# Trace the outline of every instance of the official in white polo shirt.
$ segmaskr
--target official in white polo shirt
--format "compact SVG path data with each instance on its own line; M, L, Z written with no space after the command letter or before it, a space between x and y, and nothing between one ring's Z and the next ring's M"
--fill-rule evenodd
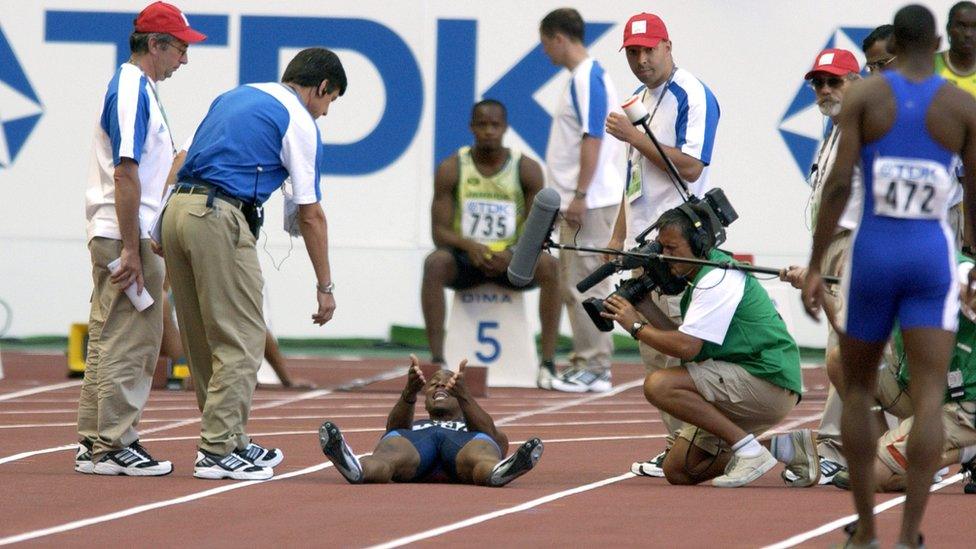
M268 479L283 458L282 451L253 443L245 431L265 343L266 330L262 310L262 276L255 245L261 222L261 205L291 177L291 201L298 205L297 222L316 276L315 289L310 281L307 292L317 297L312 321L320 326L331 319L335 306L329 261L326 217L321 206L320 177L321 136L314 120L327 114L330 104L346 91L346 75L338 56L325 48L311 48L300 51L286 68L281 81L243 85L218 96L194 134L162 221L162 247L173 292L176 312L202 418L194 476L198 478L251 480Z
M206 36L192 29L178 7L157 1L138 14L130 40L131 58L118 69L108 86L94 136L93 153L86 194L87 232L94 286L91 302L86 370L79 400L78 421L79 445L75 461L75 471L108 475L155 476L172 472L171 462L155 460L138 442L136 427L148 397L162 337L162 310L159 305L163 279L163 261L151 252L149 229L159 209L164 184L174 157L174 144L166 116L156 91L157 84L188 62L187 51L189 44L203 41ZM133 284L141 294L147 292L157 302L140 312L121 290ZM119 258L121 263L113 275L108 265Z
M623 188L623 152L619 140L607 138L604 126L607 114L620 104L612 82L600 64L590 56L584 45L584 21L574 8L561 8L551 12L540 22L540 39L543 49L552 62L569 70L570 76L561 94L551 127L546 155L546 185L559 191L561 198L560 244L601 248L610 237ZM575 285L603 263L602 255L562 250L559 254L561 295L567 309L573 335L573 351L570 357L570 367L559 376L552 376L555 372L540 370L539 387L571 392L603 392L612 389L610 362L613 350L612 335L600 331L585 313L581 303L588 297L603 298L611 292L611 280L607 279L583 294L576 290Z
M655 14L642 13L632 16L624 27L622 47L632 71L642 84L636 91L650 114L649 127L693 195L701 196L709 189L708 175L720 112L718 102L708 87L688 71L675 65L672 55L672 46L665 23ZM682 197L666 171L667 165L647 135L635 126L622 114L611 112L606 121L606 132L628 145L628 173L624 197L608 247L622 249L627 238L633 238L655 222L664 212L681 204ZM678 366L681 362L641 343L640 348L643 361L649 372L662 368ZM653 292L652 297L656 305L676 323L681 323L679 299ZM633 472L652 476L664 476L659 464L664 460L661 454L648 462L634 464ZM666 414L661 414L670 434L669 445L681 423Z

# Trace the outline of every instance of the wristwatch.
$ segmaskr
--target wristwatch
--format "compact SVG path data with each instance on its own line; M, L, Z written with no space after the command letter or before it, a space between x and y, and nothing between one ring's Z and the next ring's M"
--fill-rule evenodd
M586 197L587 192L585 191L575 190L574 193L574 197L578 199L582 199Z
M326 286L319 283L316 284L317 291L326 294L333 294L335 286L334 282L329 282Z
M646 326L646 322L637 321L632 324L630 330L630 334L634 339L638 339L638 335L641 330Z

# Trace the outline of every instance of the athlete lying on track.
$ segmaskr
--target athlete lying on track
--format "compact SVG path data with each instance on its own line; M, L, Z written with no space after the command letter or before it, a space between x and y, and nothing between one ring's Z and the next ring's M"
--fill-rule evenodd
M541 457L543 445L539 438L528 439L507 459L508 437L497 429L492 419L469 394L464 384L464 371L467 361L462 361L456 373L446 369L438 370L428 381L421 371L417 357L411 354L411 365L404 390L388 416L385 433L371 455L358 459L334 423L326 421L319 430L320 443L323 451L349 483L429 482L444 481L500 487L532 469ZM417 395L422 392L425 398L425 407L430 419L413 421Z

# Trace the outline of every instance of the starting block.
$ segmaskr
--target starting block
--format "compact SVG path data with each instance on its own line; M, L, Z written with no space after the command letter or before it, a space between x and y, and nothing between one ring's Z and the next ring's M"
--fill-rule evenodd
M449 368L455 369L462 359L468 359L469 391L475 376L473 367L480 367L486 370L486 382L488 387L516 387L535 388L538 367L534 339L527 320L525 299L522 293L490 283L486 283L469 289L455 292L446 331L445 356Z
M88 340L88 325L84 323L75 323L70 326L67 351L68 377L83 377L85 372ZM152 389L181 389L191 387L189 370L187 364L183 362L173 364L169 359L160 357L157 362L153 377Z
M67 355L68 369L68 377L83 377L85 369L85 362L87 354L88 336L88 325L85 323L75 323L70 326L68 341Z

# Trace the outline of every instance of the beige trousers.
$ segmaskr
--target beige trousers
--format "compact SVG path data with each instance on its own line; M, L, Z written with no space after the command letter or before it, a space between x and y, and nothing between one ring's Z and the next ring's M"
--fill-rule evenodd
M221 199L214 199L212 208L206 208L206 195L173 194L163 216L162 237L167 269L173 292L175 309L199 407L202 413L200 449L221 456L246 447L250 440L245 432L258 370L263 356L266 330L262 310L262 276L255 247L255 240L241 211Z
M86 366L78 407L78 439L93 442L93 460L97 461L109 452L123 448L138 440L137 426L149 395L162 337L162 317L161 300L163 280L163 261L152 252L149 239L140 241L140 254L143 268L144 288L155 300L154 305L139 313L125 294L112 284L107 264L121 256L122 240L96 237L89 242L94 287L91 300Z
M600 331L585 312L581 303L586 299L592 297L603 299L612 291L612 279L608 278L582 294L576 290L575 285L605 262L600 254L561 250L559 254L561 298L566 307L573 337L573 350L569 357L571 364L599 373L609 370L613 351L612 333ZM564 219L560 223L560 244L587 247L604 247L609 240L619 205L588 209L584 216L582 227L571 226Z

